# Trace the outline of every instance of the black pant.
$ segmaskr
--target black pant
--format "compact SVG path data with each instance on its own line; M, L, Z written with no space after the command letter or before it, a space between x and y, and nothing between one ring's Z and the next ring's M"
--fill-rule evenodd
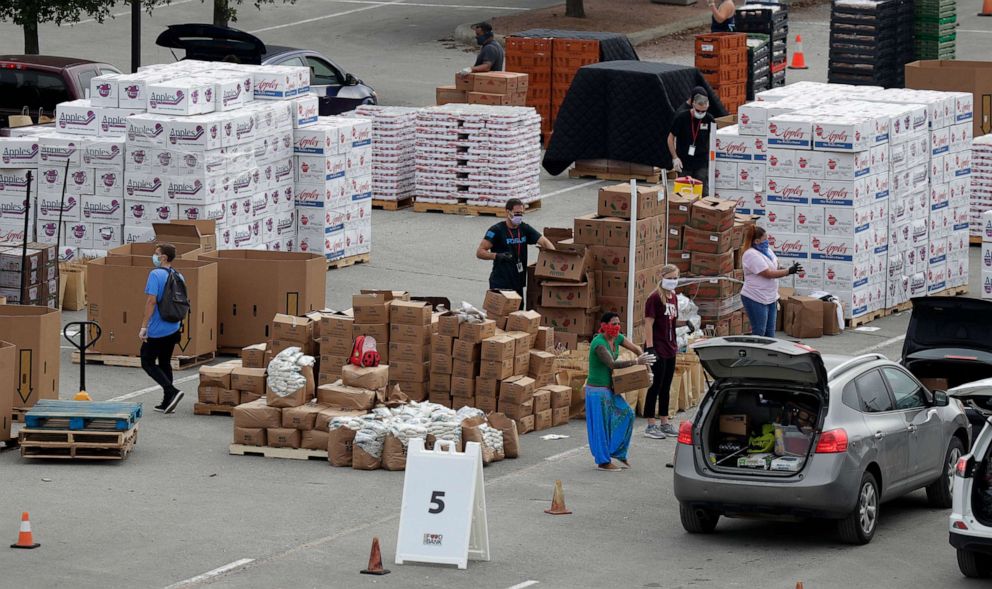
M676 367L676 357L666 358L659 356L652 367L653 375L653 382L647 393L645 402L644 417L655 419L656 411L656 405L660 404L659 415L667 415L670 399L670 390Z
M708 175L709 173L708 166L705 165L697 168L690 167L685 170L686 175L691 176L702 183L702 196L708 196L707 192L708 184Z
M180 331L167 336L156 338L149 337L146 341L142 343L140 351L141 365L143 369L158 385L162 387L166 397L174 394L177 390L173 384L173 374L171 366L171 361L173 350L180 338Z

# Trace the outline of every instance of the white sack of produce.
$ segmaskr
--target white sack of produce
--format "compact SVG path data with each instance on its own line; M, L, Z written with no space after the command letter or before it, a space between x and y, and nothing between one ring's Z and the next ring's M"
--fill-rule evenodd
M383 421L366 420L365 424L356 434L354 443L373 458L381 458L386 435L389 431L387 426Z
M301 368L305 366L313 366L315 362L314 357L303 354L299 347L290 347L276 355L267 367L267 385L278 396L285 397L296 392L307 384L306 377L301 373Z

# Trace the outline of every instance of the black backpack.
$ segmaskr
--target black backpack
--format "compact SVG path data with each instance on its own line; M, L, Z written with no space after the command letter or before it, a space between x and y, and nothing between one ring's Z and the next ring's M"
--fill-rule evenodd
M163 321L174 323L183 321L187 316L190 310L190 304L184 279L178 273L171 269L167 269L168 276L161 299L157 304L159 314Z

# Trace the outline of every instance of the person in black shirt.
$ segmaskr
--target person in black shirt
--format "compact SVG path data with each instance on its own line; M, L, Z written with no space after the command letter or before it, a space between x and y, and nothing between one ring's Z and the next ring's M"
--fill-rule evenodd
M692 107L688 110L675 115L668 138L668 146L673 162L673 169L677 172L687 174L703 183L703 194L707 195L708 161L710 142L710 132L714 124L714 118L708 113L709 99L705 94L698 94L692 97Z
M491 24L487 22L481 22L472 26L476 35L476 41L481 47L476 60L474 66L464 69L462 73L474 73L503 71L504 63L504 50L502 46L494 37L493 29Z
M514 290L523 297L526 277L528 245L537 245L542 248L555 250L552 243L531 226L523 222L525 207L521 200L514 198L508 200L505 205L506 219L488 229L476 252L476 258L484 260L493 260L493 267L489 281L489 289Z
M675 114L677 115L683 112L688 112L692 107L693 97L697 95L707 95L706 90L700 86L694 86L685 102L679 104Z

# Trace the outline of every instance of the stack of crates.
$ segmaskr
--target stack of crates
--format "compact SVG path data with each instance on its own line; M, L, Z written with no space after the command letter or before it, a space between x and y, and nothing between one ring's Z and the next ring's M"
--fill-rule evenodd
M533 107L541 117L541 131L543 136L549 136L552 129L552 92L553 40L548 38L507 37L505 41L505 60L504 69L509 72L526 73L528 77L528 88L526 105Z
M771 89L771 45L769 35L750 33L747 37L748 61L748 79L746 89L746 97L748 101L753 101L756 93Z
M956 54L956 5L955 0L916 0L915 4L914 33L914 42L915 58L920 59L930 59L953 60Z
M566 95L579 68L583 66L600 62L600 49L598 40L590 40L555 38L553 44L552 96L551 101L551 119L555 120Z
M788 18L789 14L787 5L774 2L763 2L759 0L739 8L735 15L736 31L751 34L767 35L769 39L770 78L769 87L784 86L788 58L787 47L789 33Z
M747 93L748 68L747 35L740 33L706 33L695 36L695 66L714 90L729 113L736 114L738 107L746 101Z
M906 43L906 37L900 35L912 13L905 10L906 0L835 0L831 10L830 47L828 70L828 82L833 83L895 87L904 87L904 66L910 57Z
M900 63L909 63L915 60L915 23L914 19L915 11L915 4L914 0L899 0L899 14L897 26L899 45Z

